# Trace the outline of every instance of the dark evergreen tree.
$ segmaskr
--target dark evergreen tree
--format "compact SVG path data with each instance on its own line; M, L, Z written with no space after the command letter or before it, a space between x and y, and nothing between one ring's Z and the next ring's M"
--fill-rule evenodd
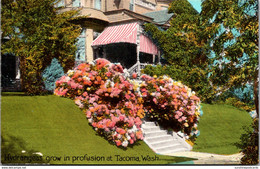
M45 87L45 89L49 91L53 91L55 88L55 83L60 77L64 75L64 72L62 67L56 58L54 58L49 66L43 71L42 75Z

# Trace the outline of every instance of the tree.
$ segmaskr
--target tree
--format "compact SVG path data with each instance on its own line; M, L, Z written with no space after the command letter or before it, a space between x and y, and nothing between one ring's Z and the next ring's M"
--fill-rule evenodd
M203 52L202 48L204 44L201 38L201 27L199 27L199 16L197 12L191 5L187 0L174 0L170 5L169 9L169 13L174 13L173 18L170 22L170 27L166 31L162 31L152 24L146 24L146 31L150 32L155 40L156 38L158 42L163 51L164 57L171 64L182 66L189 67L194 64L200 65L198 63L205 60L206 56Z
M64 75L64 73L63 69L60 64L56 58L54 58L49 66L47 66L45 70L42 73L42 75L45 87L46 90L51 91L53 92L55 88L55 83L58 79Z
M78 11L59 12L60 8L55 8L56 0L15 0L17 1L9 0L2 0L2 18L1 22L2 26L2 37L9 37L10 40L4 43L1 48L3 53L12 53L19 57L20 61L21 79L22 87L27 94L40 94L43 89L43 83L41 75L43 70L50 64L53 58L57 58L61 64L65 72L74 65L74 60L76 48L75 44L76 40L80 33L80 26L69 22L77 15Z
M205 27L202 23L200 16L198 13L187 0L176 0L171 3L169 8L169 12L174 13L173 17L170 23L171 26L165 31L160 30L156 26L152 24L147 24L144 29L157 41L160 47L163 51L163 56L167 61L169 65L164 68L164 72L169 75L175 80L181 81L186 85L190 87L195 91L196 91L203 101L210 102L214 93L213 94L213 89L210 85L207 76L208 61L207 54L207 50L208 46L206 39L207 34L204 33ZM159 72L155 70L147 70L151 68L147 68L145 73L157 72Z
M222 91L235 87L245 86L250 83L253 84L254 92L254 98L255 106L258 117L259 117L258 88L259 81L258 74L259 69L258 64L258 19L258 0L204 0L202 4L202 9L201 16L207 28L205 31L208 35L208 41L211 45L211 50L214 51L215 56L210 59L212 65L217 62L218 64L212 67L210 71L211 73L210 79L214 84L219 86ZM239 148L241 148L244 155L241 160L242 164L259 164L258 153L258 139L259 135L258 124L258 118L255 118L253 124L253 131L248 129L246 133L241 136L241 143L237 144Z
M258 74L259 67L258 66L258 0L204 0L202 4L202 10L201 15L203 22L206 27L205 31L208 35L208 41L211 45L210 49L215 52L215 56L210 59L211 66L212 64L217 61L219 65L211 67L211 80L214 84L220 86L221 91L224 91L232 87L237 87L244 86L249 83L252 83L254 87L254 98L257 114L259 114L258 97L258 85L259 81ZM220 31L222 27L222 33Z

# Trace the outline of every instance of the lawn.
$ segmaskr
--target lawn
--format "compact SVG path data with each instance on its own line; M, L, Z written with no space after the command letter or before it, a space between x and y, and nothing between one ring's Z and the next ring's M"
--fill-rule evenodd
M32 155L32 152L40 152L44 155L42 159L46 162L46 158L51 164L139 164L137 165L146 164L168 164L193 160L189 158L156 155L143 141L136 142L138 143L132 147L125 149L118 148L114 145L110 144L107 140L97 134L88 123L83 112L76 106L72 100L51 95L45 96L25 96L21 93L2 93L1 102L1 127L2 143L1 147L2 151L2 161L8 159L12 162L11 157L13 159L25 156L20 152L23 150L30 153L26 156ZM152 157L150 161L143 160L142 158L147 156ZM38 162L41 160L34 158L34 161Z
M173 157L157 155L142 141L137 142L133 147L129 147L125 149L118 148L114 145L110 144L107 140L97 134L88 123L83 112L76 106L72 100L51 95L45 96L25 96L20 93L2 93L1 102L1 122L2 144L2 158L7 157L3 152L7 152L13 155L23 155L20 151L25 150L28 152L40 152L44 155L43 159L48 159L53 156L49 163L54 164L147 164L168 164L193 160L189 158ZM200 120L199 126L200 134L195 143L193 151L221 154L232 154L240 152L233 143L239 142L239 138L242 132L242 127L250 124L252 120L248 113L228 105L216 105L202 104L204 113ZM156 157L160 158L153 161L146 161L141 158L147 156ZM93 157L94 160L87 160L86 156L89 158ZM57 157L61 157L59 161ZM64 157L67 157L65 161Z
M198 129L200 130L200 135L197 139L193 148L193 151L206 152L210 153L223 154L232 154L237 153L240 151L234 144L240 141L240 137L243 132L243 126L248 126L252 123L252 119L247 112L228 105L215 104L215 105L206 104L202 104L203 108L202 108L204 113L200 120Z

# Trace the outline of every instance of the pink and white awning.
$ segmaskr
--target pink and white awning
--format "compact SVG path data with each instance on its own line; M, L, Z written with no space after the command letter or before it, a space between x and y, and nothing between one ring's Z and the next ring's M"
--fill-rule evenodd
M137 44L137 30L139 25L135 22L136 23L122 24L123 25L110 26L106 28L105 29L92 43L92 46L97 46L110 44L115 43L130 43ZM140 37L140 52L142 52L156 55L157 53L158 55L158 49L156 45L147 37L145 35L141 34Z
M158 53L158 49L156 45L146 36L142 34L140 36L140 52L142 52L150 54L157 55Z

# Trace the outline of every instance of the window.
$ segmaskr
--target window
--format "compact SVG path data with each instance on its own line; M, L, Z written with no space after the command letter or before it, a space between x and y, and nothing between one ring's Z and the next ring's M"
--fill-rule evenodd
M161 6L161 10L168 10L168 7L166 6Z
M93 40L95 40L101 33L94 31L93 34Z
M94 8L100 10L101 10L101 0L95 0Z
M56 8L57 7L65 6L65 0L58 0L55 2L59 2L56 4Z
M74 60L79 61L85 61L85 55L86 55L85 51L86 47L85 48L86 36L86 30L87 29L83 28L81 33L79 37L78 38L77 45L76 43L77 48L76 55L76 59Z
M130 0L129 9L129 10L133 11L134 9L134 0Z
M81 4L80 0L72 0L72 6L75 7L80 7L81 5Z

